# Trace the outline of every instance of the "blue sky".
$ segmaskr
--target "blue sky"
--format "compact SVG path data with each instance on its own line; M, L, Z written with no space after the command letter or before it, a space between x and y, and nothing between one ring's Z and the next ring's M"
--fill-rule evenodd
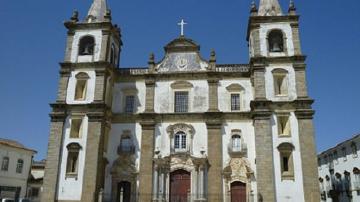
M0 10L1 27L0 36L0 67L3 75L0 80L0 137L14 139L38 151L37 159L45 158L46 154L50 120L48 116L50 110L49 103L55 102L58 80L59 62L63 61L66 36L66 30L63 26L63 22L70 18L73 10L77 9L84 18L92 0L2 0ZM298 11L301 15L300 29L303 52L308 56L307 63L308 86L311 97L316 100L314 107L316 111L315 119L316 137L319 152L360 132L359 80L360 66L357 60L360 59L360 12L358 12L360 1L356 0L342 1L338 0L326 1L296 1ZM208 58L212 47L216 50L218 63L248 63L248 55L246 33L251 0L184 0L180 1L168 0L108 0L113 14L113 22L119 24L122 30L124 44L121 59L121 67L146 66L149 53L154 52L158 61L162 58L164 45L179 35L178 21L183 18L189 23L184 33L202 46L201 52L204 58ZM284 11L288 8L289 0L280 0Z

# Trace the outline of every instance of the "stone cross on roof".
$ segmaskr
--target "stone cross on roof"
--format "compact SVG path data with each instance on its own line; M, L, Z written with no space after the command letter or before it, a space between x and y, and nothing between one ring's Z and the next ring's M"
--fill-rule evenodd
M182 19L180 23L177 24L180 26L181 26L181 36L184 36L184 27L187 23Z

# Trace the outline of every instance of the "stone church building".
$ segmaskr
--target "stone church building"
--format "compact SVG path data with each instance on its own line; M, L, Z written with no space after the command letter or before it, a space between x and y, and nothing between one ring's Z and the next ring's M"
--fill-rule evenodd
M249 19L247 40L249 45L249 62L245 64L217 64L215 50L204 57L200 55L200 45L182 34L166 45L164 58L156 60L154 54L150 55L147 68L119 68L122 45L120 28L112 23L111 14L104 0L94 0L86 18L80 21L77 11L65 25L68 30L65 58L61 64L59 87L57 100L52 104L51 123L48 152L42 197L43 202L57 201L66 202L72 201L92 202L96 201L153 202L251 202L255 201L272 202L278 201L307 202L320 201L315 146L314 140L312 100L307 93L305 57L301 51L299 33L299 19L292 1L287 14L283 12L277 0L260 0L259 6L252 4Z

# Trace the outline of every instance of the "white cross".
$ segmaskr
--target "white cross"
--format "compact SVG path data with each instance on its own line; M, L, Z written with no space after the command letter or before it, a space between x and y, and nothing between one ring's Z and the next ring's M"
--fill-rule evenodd
M184 23L186 22L182 19L180 23L177 24L180 26L181 26L181 36L184 36L184 25L188 24L186 23Z

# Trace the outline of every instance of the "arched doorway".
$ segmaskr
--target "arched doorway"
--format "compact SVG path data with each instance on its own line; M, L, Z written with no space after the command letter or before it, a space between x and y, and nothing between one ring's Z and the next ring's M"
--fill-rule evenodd
M173 202L187 202L188 200L188 195L189 195L191 191L190 192L191 186L190 188L191 177L190 173L184 170L179 170L172 172L170 175L170 201Z
M231 183L231 202L246 202L246 184L238 181Z
M130 202L131 200L131 183L126 181L121 181L123 182L118 183L118 188L117 201L124 202Z

